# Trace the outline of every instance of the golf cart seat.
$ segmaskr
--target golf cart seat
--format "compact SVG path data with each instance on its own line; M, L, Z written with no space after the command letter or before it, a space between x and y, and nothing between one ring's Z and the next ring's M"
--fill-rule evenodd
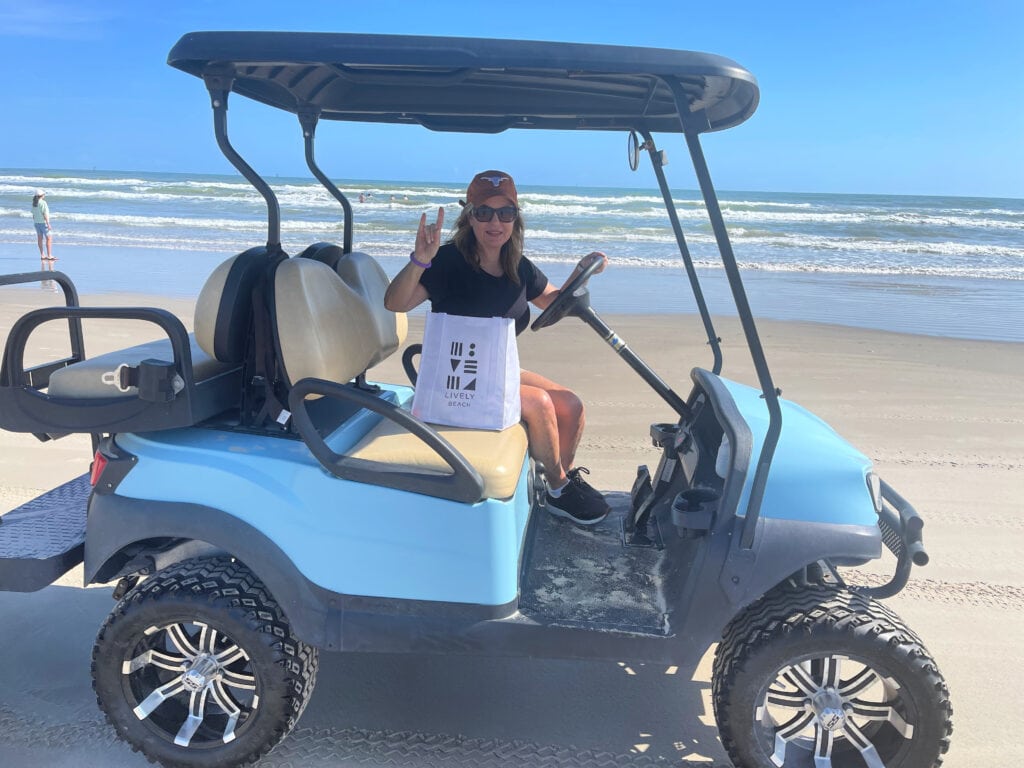
M372 367L396 351L406 338L408 325L405 313L395 313L384 309L384 295L390 282L383 269L373 257L361 252L352 252L345 254L341 247L331 243L321 242L310 245L297 258L307 258L322 262L338 273L347 286L357 293L371 309L375 331L379 346L378 353L367 367Z
M189 350L190 363L176 359L172 339L165 338L86 359L56 371L50 377L47 393L50 398L69 403L79 403L84 411L100 402L111 402L116 423L92 425L98 431L149 431L190 425L237 406L242 393L241 378L252 314L252 289L269 262L267 247L255 247L222 262L207 279L196 302L194 317L195 332L178 342ZM159 408L140 408L152 395L139 389L147 367L167 377L166 386L158 391ZM124 402L124 417L118 417L117 401Z
M274 302L276 334L283 369L290 387L308 378L338 383L349 382L391 354L397 347L382 344L379 329L393 322L383 304L383 293L372 303L338 275L343 269L312 258L292 258L280 265L275 274ZM344 461L370 462L382 468L378 473L361 473L360 480L402 488L394 470L441 476L451 473L451 467L431 446L381 409L382 415L343 457L324 466L333 472ZM525 429L519 424L500 432L474 430L437 426L433 429L453 446L477 473L483 485L479 498L510 498L514 493L526 457L527 445ZM366 277L380 268L371 257L358 253L355 270ZM321 457L313 444L321 442L311 433L304 436L316 456ZM414 482L406 489L419 490ZM403 409L403 418L413 418ZM355 255L347 254L341 262Z

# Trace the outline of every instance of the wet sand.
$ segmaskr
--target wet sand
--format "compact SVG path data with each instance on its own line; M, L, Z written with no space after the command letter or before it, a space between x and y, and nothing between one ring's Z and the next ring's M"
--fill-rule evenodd
M1020 511L1024 485L1024 344L968 341L790 322L761 322L759 328L776 383L785 396L815 412L875 461L877 471L922 513L930 565L915 570L909 587L888 602L923 639L949 683L954 710L954 735L945 766L1011 765L1024 761L1024 747L1011 725L1024 719L1020 639L1024 634L1024 523ZM437 751L447 746L469 754L501 753L506 766L536 765L536 753L558 755L566 765L727 765L711 716L708 658L694 670L620 664L409 656L323 656L317 691L296 730L263 764L340 767L368 762L387 766L448 765ZM0 765L141 766L147 762L115 739L98 712L90 686L89 657L96 630L112 606L109 587L83 589L78 568L55 585L33 594L0 594ZM522 364L576 389L587 403L588 426L577 456L598 488L628 490L638 465L658 463L647 433L650 422L672 420L667 406L590 330L573 319L520 339ZM45 445L29 435L0 434L0 509L10 508L88 469L89 439L74 435ZM694 316L623 315L604 318L672 387L685 394L692 366L711 367L711 357L699 322ZM754 384L755 377L735 319L718 321L724 356L723 376ZM141 341L148 334L107 324L85 332L90 355ZM0 329L5 337L12 321L45 293L25 290L0 302ZM404 380L397 354L371 373L381 380ZM41 329L41 344L59 351L59 329ZM187 319L191 303L166 299L157 302ZM141 301L129 296L105 297L103 303L129 305ZM874 564L863 569L867 579L883 571ZM419 319L413 318L412 340L418 340Z

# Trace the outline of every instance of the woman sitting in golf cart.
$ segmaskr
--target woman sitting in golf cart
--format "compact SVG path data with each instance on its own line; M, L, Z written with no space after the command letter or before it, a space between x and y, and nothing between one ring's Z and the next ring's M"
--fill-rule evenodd
M430 298L432 311L455 315L515 318L517 334L529 324L529 301L544 310L560 292L523 253L524 224L519 211L515 183L509 174L493 170L477 174L469 184L464 208L458 218L452 238L441 247L440 237L445 211L439 207L436 222L430 225L422 214L409 263L392 280L385 297L385 305L391 311L408 311ZM546 505L550 512L583 525L593 525L604 519L610 510L605 499L581 477L587 468L572 466L584 424L584 407L576 393L532 371L520 370L521 413L526 425L532 457L544 465L548 486ZM596 271L602 271L608 257L595 251L582 259L569 280L594 261L602 262Z

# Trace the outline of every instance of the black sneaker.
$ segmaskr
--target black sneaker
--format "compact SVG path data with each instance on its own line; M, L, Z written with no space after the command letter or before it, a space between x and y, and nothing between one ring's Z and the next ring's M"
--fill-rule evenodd
M551 514L569 519L578 524L586 526L595 525L605 519L610 511L610 507L601 495L578 477L578 472L574 471L573 479L562 489L561 493L557 498L552 496L550 492L546 494L545 505Z
M570 482L574 485L587 497L599 501L604 502L604 498L603 494L592 487L580 474L591 474L588 468L580 466L570 470L566 474Z

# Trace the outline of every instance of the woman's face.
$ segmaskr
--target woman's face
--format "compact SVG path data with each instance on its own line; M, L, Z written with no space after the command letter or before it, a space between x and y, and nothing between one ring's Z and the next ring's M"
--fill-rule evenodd
M510 239L513 232L514 222L501 222L495 213L489 222L480 222L471 213L469 220L478 243L488 250L499 250ZM495 195L480 204L495 209L513 205L509 199L501 195Z

